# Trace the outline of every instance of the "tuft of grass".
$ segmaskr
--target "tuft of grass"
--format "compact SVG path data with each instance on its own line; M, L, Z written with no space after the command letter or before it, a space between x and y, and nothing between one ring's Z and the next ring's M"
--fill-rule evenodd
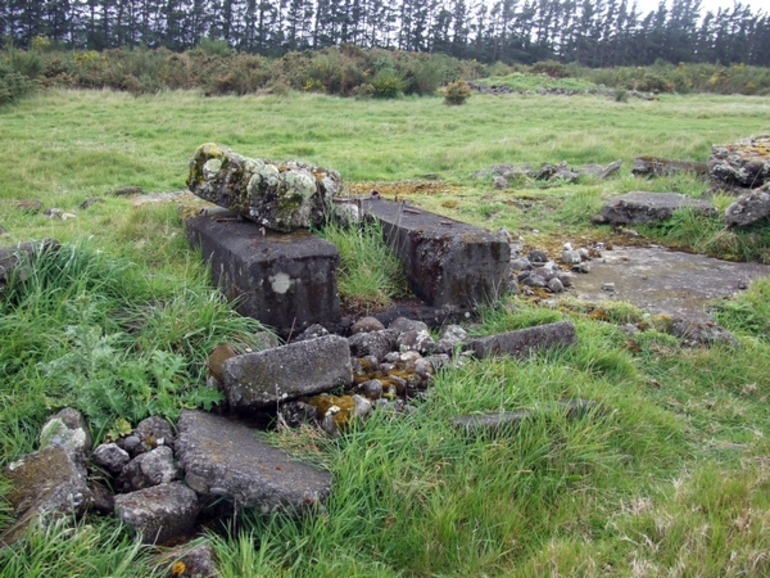
M381 225L377 222L367 222L356 225L346 226L331 222L316 232L323 238L334 244L339 251L341 260L338 272L338 286L341 298L351 307L366 310L388 307L395 299L409 294L407 283L402 264L391 249L385 244Z

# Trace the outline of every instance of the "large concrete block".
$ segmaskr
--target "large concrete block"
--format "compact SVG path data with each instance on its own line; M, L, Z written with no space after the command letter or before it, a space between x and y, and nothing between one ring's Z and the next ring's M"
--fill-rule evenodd
M330 491L332 480L328 472L299 461L289 454L257 436L253 429L225 418L199 411L183 411L178 421L177 457L186 471L186 484L201 495L226 499L241 507L259 507L264 513L283 510L291 512L312 511L314 507L323 503Z
M362 202L365 213L381 222L387 242L403 262L412 290L421 298L436 307L451 306L469 309L475 308L476 304L493 302L507 290L507 270L510 257L510 248L507 237L502 234L493 234L476 227L403 204L382 199L367 199Z
M577 342L577 338L574 326L567 321L546 324L476 339L469 340L465 345L465 350L473 353L475 357L479 359L492 356L509 356L517 358L523 358L533 353L558 347L564 347L573 345Z
M604 206L599 214L593 217L593 221L598 224L629 225L639 225L656 223L669 219L675 211L686 208L691 209L697 213L712 216L717 216L716 210L712 204L705 200L696 199L677 193L660 193L641 191L632 191L623 195L611 198Z
M230 406L239 409L254 409L275 406L279 401L324 392L341 385L346 386L353 382L348 340L335 334L308 340L268 350L233 357L225 361L222 366L225 392Z
M205 260L210 262L213 276L220 287L230 299L238 299L237 310L243 315L252 317L271 327L284 336L291 332L297 334L310 324L332 321L339 317L340 307L336 279L336 270L339 263L339 252L333 244L305 231L283 234L268 231L252 222L240 219L230 212L215 211L211 214L187 220L188 237L192 246L201 249Z

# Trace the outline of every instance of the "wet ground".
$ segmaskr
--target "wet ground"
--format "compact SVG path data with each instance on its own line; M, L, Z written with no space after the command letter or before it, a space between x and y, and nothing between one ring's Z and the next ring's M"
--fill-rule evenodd
M573 277L574 293L578 298L590 301L610 299L626 301L650 313L665 313L675 317L684 317L695 320L709 321L708 306L712 301L731 296L746 288L752 279L770 275L770 266L753 263L736 263L682 252L672 251L660 246L640 247L616 247L612 250L606 250L601 257L590 262L591 270L589 274L577 274ZM614 291L608 290L607 284L614 284Z

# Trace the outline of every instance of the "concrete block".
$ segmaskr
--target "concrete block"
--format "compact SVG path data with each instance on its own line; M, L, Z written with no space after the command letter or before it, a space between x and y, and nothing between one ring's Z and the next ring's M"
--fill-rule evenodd
M346 386L353 382L348 339L335 335L329 335L264 351L237 356L226 360L222 366L225 392L230 406L235 409L255 409L275 406L279 401L324 392L341 385Z
M412 289L416 295L434 307L452 306L472 310L477 304L493 302L507 290L507 271L510 258L510 248L507 237L502 234L493 234L473 226L389 200L372 198L363 200L362 205L366 215L379 221L383 227L386 241L395 251L404 264L406 274Z
M482 338L473 339L466 342L464 349L473 353L475 357L479 359L492 356L509 356L517 358L524 358L533 353L558 347L564 347L573 345L577 342L577 338L574 326L568 320L504 333Z
M162 544L172 539L186 538L193 530L200 508L196 492L179 482L174 482L119 495L115 499L115 510L118 517L142 536L142 542L150 544Z
M670 218L676 210L688 208L700 214L716 217L717 213L713 205L708 201L696 199L677 193L660 193L641 191L632 191L623 195L609 199L599 214L592 218L596 224L633 225L649 224L664 221Z
M339 254L335 245L305 231L284 234L271 232L250 221L241 220L230 212L215 211L212 215L196 217L187 221L188 237L192 246L201 249L205 260L210 262L214 279L229 298L237 300L237 311L243 315L255 318L285 336L292 332L296 335L311 324L333 321L340 316L340 305L336 280L336 270L339 263Z
M241 507L257 507L266 513L283 510L291 512L312 511L314 506L322 505L330 490L332 481L330 473L299 461L289 454L257 436L255 430L232 420L199 411L183 411L178 422L177 457L185 470L187 485L201 495L226 499Z

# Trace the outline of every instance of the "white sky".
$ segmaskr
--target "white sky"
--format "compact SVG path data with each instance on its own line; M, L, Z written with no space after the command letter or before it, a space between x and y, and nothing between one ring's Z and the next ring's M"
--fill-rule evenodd
M709 10L716 14L719 8L733 9L733 0L701 0L701 16L705 15ZM752 13L756 14L760 12L769 13L770 11L767 0L739 0L744 7L748 5L751 9ZM645 15L649 12L657 10L659 4L659 0L637 0L637 4L641 13ZM671 0L666 0L666 4L670 8L671 4Z

